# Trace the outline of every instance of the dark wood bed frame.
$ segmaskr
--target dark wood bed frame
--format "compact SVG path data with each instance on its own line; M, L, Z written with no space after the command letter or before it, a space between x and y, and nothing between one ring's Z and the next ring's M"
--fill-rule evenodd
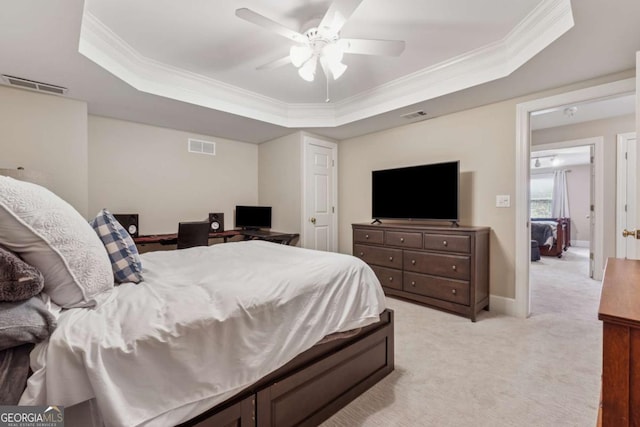
M539 246L540 254L543 256L552 256L561 258L563 253L570 245L570 218L533 218L532 221L557 221L557 237L552 246Z
M357 335L344 339L340 339L317 345L299 355L281 368L273 372L235 396L194 418L180 425L180 427L195 426L202 427L261 426L317 426L394 370L394 312L388 308L380 316L381 321L363 328Z

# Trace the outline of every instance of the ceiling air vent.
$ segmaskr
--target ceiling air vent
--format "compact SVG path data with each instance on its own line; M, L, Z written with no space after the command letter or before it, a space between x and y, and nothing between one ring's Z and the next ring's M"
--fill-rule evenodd
M18 77L6 75L2 75L3 80L10 85L33 90L54 94L62 95L66 93L67 89L63 87L59 86L36 81L26 79Z
M212 142L194 139L188 138L188 152L195 153L211 155L215 155L215 142Z
M401 115L402 118L408 119L410 120L418 118L425 118L427 115L427 113L422 110L418 110L420 111L417 111Z

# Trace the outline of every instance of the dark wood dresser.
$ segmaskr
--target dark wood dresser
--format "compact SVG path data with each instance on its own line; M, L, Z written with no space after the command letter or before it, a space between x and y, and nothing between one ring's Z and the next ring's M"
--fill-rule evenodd
M621 427L640 426L640 261L608 258L603 283L598 318L603 321L603 355L601 423L602 427Z
M353 254L369 264L379 279L386 294L465 316L475 321L478 312L489 307L489 227L463 227L418 225L414 224L385 223L376 225L366 224L353 224Z

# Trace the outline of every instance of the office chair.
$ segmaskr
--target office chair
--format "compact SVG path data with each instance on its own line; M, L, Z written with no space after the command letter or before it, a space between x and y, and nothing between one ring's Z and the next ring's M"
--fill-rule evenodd
M177 237L177 249L184 249L199 246L208 246L209 225L209 221L199 221L197 222L180 222L179 225Z

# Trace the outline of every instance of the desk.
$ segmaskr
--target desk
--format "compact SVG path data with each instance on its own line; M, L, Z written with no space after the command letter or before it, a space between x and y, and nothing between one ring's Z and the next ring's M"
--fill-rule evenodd
M282 244L290 245L292 241L299 237L299 233L284 233L275 231L257 230L235 230L244 237L244 240L264 240Z
M226 231L213 233L209 233L209 238L222 238L225 243L231 238L238 236L243 236L244 240L264 240L287 245L299 237L299 233L284 233L275 231L257 230L249 230L236 229ZM155 244L166 245L175 245L177 242L177 233L172 233L168 234L144 235L132 239L137 245Z
M177 233L171 233L169 234L143 235L133 238L133 239L136 244L152 244L157 243L165 245L177 244ZM236 236L241 234L236 230L231 230L222 232L209 233L209 238L223 238L225 243L227 242L229 238Z

